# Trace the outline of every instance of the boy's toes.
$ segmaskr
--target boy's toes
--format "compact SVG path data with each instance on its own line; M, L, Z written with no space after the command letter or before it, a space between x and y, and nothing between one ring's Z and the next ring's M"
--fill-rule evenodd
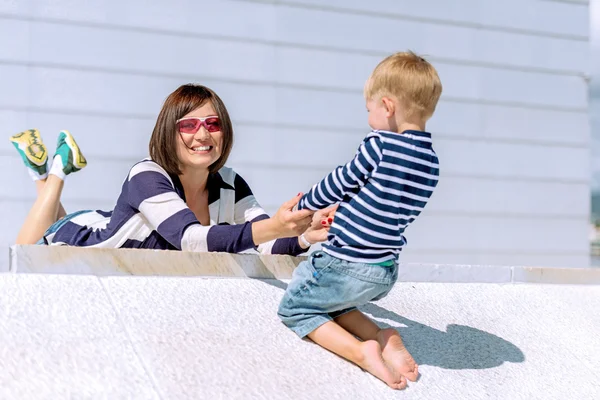
M418 378L419 374L417 364L413 369L409 370L408 370L404 373L403 374L407 379L413 382L416 382Z
M407 381L405 377L404 376L400 376L399 378L394 379L394 382L392 383L388 383L388 384L392 389L397 390L402 390L406 389L407 385Z
M407 386L407 381L405 377L401 377L400 380L400 382L396 385L396 389L400 390L404 390Z

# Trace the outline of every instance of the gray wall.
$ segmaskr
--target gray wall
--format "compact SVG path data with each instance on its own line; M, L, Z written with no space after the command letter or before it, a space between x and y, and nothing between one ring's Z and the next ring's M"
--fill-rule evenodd
M592 164L593 168L592 191L596 200L592 205L592 211L596 219L600 221L600 0L592 0L590 3L590 70L591 83L590 81L590 110L592 138Z
M581 2L534 0L440 0L418 1L399 0L193 1L140 1L0 0L0 127L6 136L31 127L39 128L51 149L60 129L71 129L89 160L87 169L68 178L63 198L68 211L83 208L112 208L131 163L147 155L148 137L163 100L177 85L194 80L212 87L223 97L234 119L237 137L230 165L249 181L260 202L270 211L299 191L304 191L335 166L350 159L367 128L362 86L371 69L388 53L409 48L428 56L438 69L445 86L437 113L428 127L433 133L443 169L440 186L422 217L407 232L409 243L404 262L527 264L551 266L588 266L588 239L590 156L587 85L583 75L588 71L588 5ZM4 248L11 243L36 193L9 140L0 141L1 220L0 245Z

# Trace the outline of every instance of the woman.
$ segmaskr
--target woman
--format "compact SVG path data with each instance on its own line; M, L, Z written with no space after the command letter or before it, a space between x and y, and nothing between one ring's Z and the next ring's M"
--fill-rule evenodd
M114 209L110 212L86 210L67 215L59 201L66 176L84 168L87 162L70 133L66 131L60 132L56 152L49 172L47 166L47 152L37 130L30 130L11 137L12 142L20 153L38 189L38 196L18 235L17 244L37 244L114 248L144 248L192 251L217 251L237 253L254 248L264 254L282 254L297 255L305 251L312 244L326 239L327 229L316 223L311 228L312 210L292 211L302 194L286 203L270 218L258 204L246 182L231 169L224 166L233 145L233 130L229 115L221 99L210 89L200 85L187 84L180 87L168 96L157 119L150 141L150 157L135 164L130 170ZM327 210L315 216L317 221L328 215Z

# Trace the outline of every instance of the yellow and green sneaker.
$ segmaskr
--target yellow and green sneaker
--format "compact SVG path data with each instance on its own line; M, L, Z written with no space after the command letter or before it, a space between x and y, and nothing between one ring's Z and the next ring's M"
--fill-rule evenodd
M48 156L46 146L45 146L37 129L31 129L19 133L9 138L19 153L25 164L30 169L30 174L35 179L45 179L48 173L47 164Z
M71 173L76 172L82 169L87 165L87 161L73 137L68 130L64 130L59 133L57 142L57 146L51 171L51 173L65 176Z

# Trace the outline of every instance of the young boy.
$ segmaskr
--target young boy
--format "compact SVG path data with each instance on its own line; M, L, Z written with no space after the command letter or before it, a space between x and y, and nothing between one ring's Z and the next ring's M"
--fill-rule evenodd
M397 279L397 258L406 242L403 232L424 208L438 182L438 159L432 147L431 135L425 129L426 122L434 113L442 88L438 74L430 63L411 52L400 52L387 57L374 70L366 83L364 91L368 113L368 122L372 130L361 143L353 160L333 171L301 198L297 209L319 210L339 202L335 217L322 251L313 252L307 260L297 267L279 306L278 317L301 338L306 336L319 345L353 362L395 389L405 389L408 380L417 381L418 367L404 346L396 329L381 329L355 307L383 298L389 293Z

